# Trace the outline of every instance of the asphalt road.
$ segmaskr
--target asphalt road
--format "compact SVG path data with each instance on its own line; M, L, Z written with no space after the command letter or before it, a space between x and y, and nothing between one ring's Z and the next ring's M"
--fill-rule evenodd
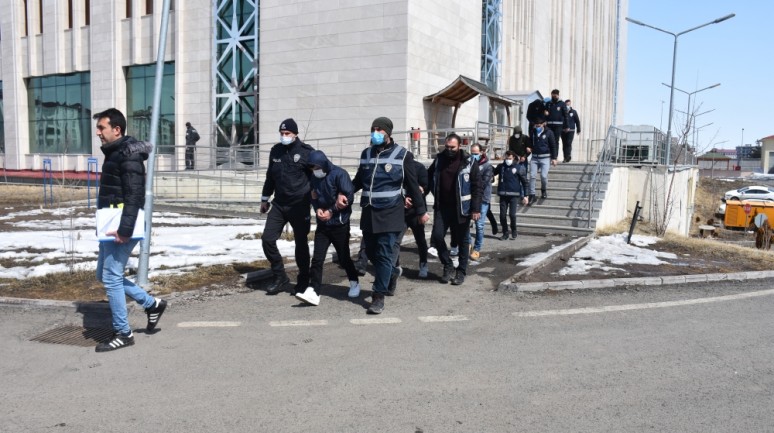
M332 267L326 270L328 282L320 307L301 306L291 295L265 296L261 290L173 300L153 336L135 331L136 346L108 353L96 353L90 348L32 342L29 338L62 324L84 324L84 315L68 309L0 307L1 378L0 432L409 432L634 432L649 431L712 432L774 432L774 329L774 293L771 280L534 294L492 291L499 281L484 260L472 269L464 287L404 278L395 297L388 298L385 314L375 317L364 314L371 276L364 277L361 299L348 300L342 271ZM144 327L145 316L137 309L130 316L136 331ZM408 269L416 256L403 256ZM372 318L384 323L361 322Z

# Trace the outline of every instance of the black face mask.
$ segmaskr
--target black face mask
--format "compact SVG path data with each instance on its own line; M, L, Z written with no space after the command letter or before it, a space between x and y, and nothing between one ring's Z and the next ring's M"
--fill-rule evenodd
M446 156L450 157L451 158L455 157L458 151L459 150L453 150L449 148L446 148L445 151Z

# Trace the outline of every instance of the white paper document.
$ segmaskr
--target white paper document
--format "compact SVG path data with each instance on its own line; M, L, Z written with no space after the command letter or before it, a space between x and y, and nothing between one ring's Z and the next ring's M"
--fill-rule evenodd
M101 208L96 210L96 233L99 241L114 241L116 236L107 236L106 232L116 231L119 227L123 209L121 208ZM131 239L144 239L144 234L145 220L144 209L139 209Z

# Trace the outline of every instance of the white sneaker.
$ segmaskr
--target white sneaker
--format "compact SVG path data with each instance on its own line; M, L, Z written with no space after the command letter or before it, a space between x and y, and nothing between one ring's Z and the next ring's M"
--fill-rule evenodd
M426 263L420 263L419 268L419 277L422 278L427 278L428 274L428 264Z
M298 293L295 295L297 299L312 305L317 306L319 305L320 299L319 295L315 291L312 287L308 287L303 293Z
M438 253L436 248L434 247L429 247L428 250L428 254L429 254L435 257L438 257Z
M450 256L457 256L459 255L459 251L458 247L454 247L450 249Z
M350 281L350 289L348 293L348 297L353 298L355 298L359 296L360 292L360 286L358 281Z

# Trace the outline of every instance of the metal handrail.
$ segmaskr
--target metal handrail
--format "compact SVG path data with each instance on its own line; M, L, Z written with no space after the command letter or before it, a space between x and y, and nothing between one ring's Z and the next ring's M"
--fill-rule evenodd
M588 205L587 228L591 228L591 222L594 210L593 205L600 193L602 188L602 179L607 173L609 168L612 164L614 150L617 146L619 129L612 126L608 128L608 133L603 146L598 155L590 185L587 187Z

